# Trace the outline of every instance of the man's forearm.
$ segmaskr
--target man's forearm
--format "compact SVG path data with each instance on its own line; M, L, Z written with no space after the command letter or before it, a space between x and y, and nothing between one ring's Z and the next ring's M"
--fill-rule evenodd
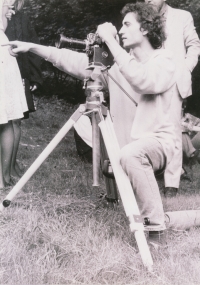
M49 47L44 46L32 43L30 43L30 46L29 51L43 58L48 58L50 55L50 51Z
M146 64L139 62L132 56L123 50L115 59L120 71L124 77L129 83L135 91L140 94L159 94L165 92L171 86L175 83L175 76L174 78L175 66L172 60L171 54L166 51L162 50L155 52L155 56L150 59Z
M49 61L55 66L61 70L79 79L84 79L87 74L86 70L84 69L87 67L88 59L86 55L81 53L79 53L65 49L58 49L54 47L48 47L32 43L30 43L29 50L31 52L43 58L48 61Z
M106 45L107 45L114 58L116 58L124 49L120 46L115 38L112 38L108 41L106 41Z
M187 68L192 72L195 67L196 66L198 62L198 58L200 54L200 42L199 45L194 46L189 48L187 53L186 56L185 60Z
M86 69L88 66L88 58L86 54L69 50L67 49L58 49L54 47L48 47L49 51L49 57L44 58L46 59L46 60L51 62L54 66L67 73L77 78L82 80L86 77L89 77L91 71Z

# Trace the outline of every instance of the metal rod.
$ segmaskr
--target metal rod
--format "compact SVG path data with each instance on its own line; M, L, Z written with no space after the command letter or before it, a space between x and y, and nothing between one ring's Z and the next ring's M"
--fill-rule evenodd
M97 113L93 112L92 117L92 140L93 150L92 148L93 154L93 185L91 186L99 186L100 184L100 131L97 122L96 114Z

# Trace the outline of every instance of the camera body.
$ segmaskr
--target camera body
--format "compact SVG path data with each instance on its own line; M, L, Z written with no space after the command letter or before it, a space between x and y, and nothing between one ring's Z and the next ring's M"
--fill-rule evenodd
M86 40L82 40L70 38L65 37L63 34L59 35L56 41L55 46L58 48L67 48L75 50L86 53L89 59L88 69L93 69L96 67L109 67L113 65L113 57L108 48L106 44L102 42L102 41L98 35L93 33L88 34L88 35Z

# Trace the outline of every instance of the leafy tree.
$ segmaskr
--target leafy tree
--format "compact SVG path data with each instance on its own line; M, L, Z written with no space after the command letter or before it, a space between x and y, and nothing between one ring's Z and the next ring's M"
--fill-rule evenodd
M110 21L119 28L121 24L120 9L127 3L135 1L125 0L103 0L99 1L83 0L27 0L25 9L28 14L29 12L32 21L40 38L41 43L49 45L54 43L56 35L63 33L69 37L81 38L82 39L86 38L87 34L95 31L98 25L106 21ZM188 10L192 13L198 33L200 33L200 20L199 16L200 8L200 0L168 0L169 5L178 8Z

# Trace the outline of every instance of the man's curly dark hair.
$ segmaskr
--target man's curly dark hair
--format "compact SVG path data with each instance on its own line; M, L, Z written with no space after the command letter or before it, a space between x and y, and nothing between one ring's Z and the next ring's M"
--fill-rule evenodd
M124 6L124 7L121 12L121 13L124 18L127 13L132 12L136 14L137 20L141 25L141 29L142 29L148 32L147 35L148 38L150 43L154 49L156 49L161 48L164 41L165 41L166 37L164 29L164 23L162 17L154 9L151 5L144 3L140 3L132 4L134 3L129 3Z

